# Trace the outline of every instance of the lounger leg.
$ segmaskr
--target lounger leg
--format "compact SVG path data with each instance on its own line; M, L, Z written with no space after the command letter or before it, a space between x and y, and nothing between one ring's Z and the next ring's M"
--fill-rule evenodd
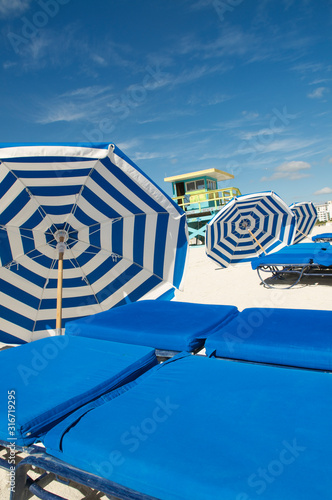
M29 500L33 496L47 500L57 500L63 498L44 490L44 487L53 482L56 478L55 474L45 472L33 481L28 474L29 470L31 470L32 466L29 462L25 462L23 465L19 464L16 469L15 488L10 497L11 500Z
M38 452L30 455L23 459L16 467L16 478L15 491L11 493L10 500L28 500L34 495L43 500L64 500L62 497L42 489L54 480L65 479L65 483L81 491L80 486L95 490L92 494L95 493L98 499L98 492L126 500L156 500L155 498L144 494L113 482L83 471L61 461L42 452ZM32 467L36 467L40 471L46 471L34 480L30 478L28 472Z
M11 489L11 493L10 500L28 500L33 495L29 491L29 487L32 482L29 476L28 477L28 472L31 468L30 464L21 464L23 463L17 465L16 469L15 480L15 484L12 490Z

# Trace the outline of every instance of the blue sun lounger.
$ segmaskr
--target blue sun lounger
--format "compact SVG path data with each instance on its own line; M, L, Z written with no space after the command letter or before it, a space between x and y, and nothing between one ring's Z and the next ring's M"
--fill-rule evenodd
M331 430L332 390L332 373L302 369L279 367L181 354L150 370L127 386L114 390L106 397L70 416L49 431L45 437L46 452L39 452L23 460L17 467L17 488L23 492L31 483L26 480L29 468L33 465L85 484L91 480L102 492L129 499L152 498L164 500L197 499L249 500L260 494L266 500L327 498L332 490L332 434ZM15 493L11 500L22 500L23 496Z
M321 233L323 234L319 234L312 237L312 241L317 242L332 242L332 233Z
M146 301L124 306L74 323L66 329L73 335L46 338L0 352L0 379L7 382L3 384L4 397L0 409L0 444L4 446L14 440L17 446L28 446L42 439L43 434L61 418L104 393L126 383L157 364L157 354L163 354L165 350L175 352L183 350L190 351L201 348L207 335L215 331L238 314L237 307L150 301ZM10 397L11 418L15 423L15 435L8 434L8 421L7 392ZM16 395L19 400L15 408ZM158 352L155 347L164 350Z
M218 332L208 337L205 345L206 355L214 357L253 362L288 366L325 371L332 371L332 311L316 310L298 310L271 308L249 308L244 310L234 319Z
M14 442L18 446L27 446L38 440L58 421L71 412L111 390L127 383L157 364L157 360L154 349L86 338L64 336L47 338L0 352L0 374L2 393L0 412L0 442L4 445L8 442Z
M276 285L283 285L284 288L291 288L297 284L303 276L326 277L332 277L332 245L327 242L323 243L303 243L296 245L286 247L279 251L274 253L261 256L252 260L252 269L256 269L263 284L269 288L273 288ZM261 273L266 273L267 277L263 278Z
M236 306L203 304L170 301L140 301L109 310L98 314L66 323L66 335L81 336L132 344L143 345L156 348L158 355L184 351L195 352L203 347L206 338L233 319L239 312Z
M267 411L269 416L278 412L278 408L283 407L282 420L288 419L289 412L293 426L296 420L292 407L305 414L311 395L311 390L306 382L308 375L302 377L301 373L312 373L301 358L288 357L287 363L282 359L280 364L287 364L293 367L291 371L283 367L284 372L297 372L296 383L299 387L305 384L305 390L299 393L295 388L291 398L288 390L292 384L291 380L283 383L283 372L275 372L272 382L268 375L273 372L259 371L250 382L250 378L254 372L242 366L256 366L251 362L260 361L251 351L250 363L239 363L233 360L217 360L181 354L162 365L155 366L154 350L138 346L120 345L119 349L126 347L139 358L139 368L133 374L137 358L131 367L120 365L130 382L125 385L125 376L119 381L112 368L114 390L103 392L101 398L96 396L62 418L52 415L53 421L43 428L40 437L47 445L47 452L33 446L29 448L30 455L17 467L16 490L12 500L24 500L28 490L32 493L41 494L41 498L54 498L41 491L42 485L59 476L122 498L219 498L234 498L235 491L242 498L250 498L256 483L263 480L258 473L254 481L250 481L245 472L251 468L250 456L254 454L257 466L274 453L275 443L279 441L280 454L285 455L288 444L295 454L299 451L291 440L296 438L295 434L282 444L293 432L286 433L283 427L274 427L274 420L270 422L273 439L266 442L266 449L255 454L254 442L260 439L260 427L253 427L253 422ZM270 324L275 324L275 331L287 324L291 333L292 325L303 333L310 323L316 326L316 335L330 325L332 313L320 316L320 311L299 321L296 311L282 312L273 316L268 308L234 315L232 320L219 328L220 333L228 332L228 340L236 335L241 338L254 337L252 330L260 326L262 332ZM319 455L323 462L321 491L317 485L308 490L308 495L301 498L314 498L329 485L325 473L325 449L319 450L325 431L321 424L321 406L313 402L319 416L312 412L301 431L305 434L313 427L315 436L305 436L315 441L315 448L311 449L308 463ZM41 357L34 355L35 362L32 368L37 371L37 365L44 368L39 374L45 382L40 395L55 385L54 364L35 364ZM271 495L263 498L277 498L281 491L301 489L301 464L293 475L280 486L281 490L268 489ZM115 343L72 336L66 341L95 342L103 349L103 356L109 357ZM331 409L330 402L331 387L327 391L323 377L313 392L317 398L322 397L327 405L326 416ZM78 386L82 388L80 371L76 369L70 373L65 372L56 385L57 389L73 377ZM33 481L28 474L32 465L50 472ZM245 424L246 434L243 442L237 441L238 430L234 424L240 419ZM218 333L214 333L206 343L207 352L216 343ZM41 349L42 357L52 357L53 350L45 344ZM19 349L31 348L39 343L34 343L7 351L13 357ZM239 406L228 406L230 392L238 399ZM273 395L266 407L262 404L268 394L270 382ZM226 437L229 428L236 447L231 451L231 440ZM146 390L145 381L152 380L153 393ZM159 378L160 366L168 367L164 377ZM24 370L26 376L30 375L29 381L34 382L37 375ZM31 391L31 382L26 389L21 379L20 394L26 390ZM331 354L330 341L327 336L325 351ZM327 355L321 370L325 370L330 366ZM246 420L248 408L252 408L251 423ZM233 377L233 388L224 389ZM147 455L133 452L146 449L148 444ZM10 362L10 366L19 365L14 357ZM312 339L304 334L305 343L309 344ZM318 464L313 475L319 479ZM117 402L123 403L119 414L117 408ZM63 367L72 366L64 358ZM264 390L259 389L259 385L265 379ZM140 356L146 357L143 369ZM232 366L232 374L228 376L228 366ZM181 416L179 420L172 418L173 414ZM99 369L103 370L103 364L99 359ZM80 425L86 422L84 433ZM221 422L222 426L216 426L216 420ZM273 342L270 342L270 350L274 349ZM300 350L304 350L299 337ZM205 359L204 363L192 359ZM22 355L23 361L31 358ZM189 464L183 470L183 462ZM185 492L191 483L187 497ZM242 475L236 474L239 467ZM316 359L320 359L318 348ZM167 476L173 480L168 484ZM58 347L60 357L63 351ZM93 422L87 421L93 415ZM73 436L76 427L79 432ZM301 365L301 370L293 368ZM55 409L49 413L57 414ZM197 444L203 440L202 447ZM285 465L281 460L280 468ZM237 359L246 359L236 355ZM289 498L298 498L292 494ZM124 471L122 464L127 464ZM274 367L261 366L270 369Z

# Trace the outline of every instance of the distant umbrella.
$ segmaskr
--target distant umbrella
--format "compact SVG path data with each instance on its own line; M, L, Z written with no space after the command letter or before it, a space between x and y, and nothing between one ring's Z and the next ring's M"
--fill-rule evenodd
M68 320L89 315L144 298L172 298L175 289L181 286L188 245L185 213L132 162L115 146L110 144L18 145L0 145L0 294L0 341L21 343L60 332Z
M285 202L274 192L260 192L236 197L226 204L213 218L207 225L206 232L206 252L208 256L217 262L223 267L233 264L249 261L260 254L275 252L287 245L292 244L295 233L295 217Z
M290 208L296 217L296 234L294 240L294 244L298 243L310 234L317 220L317 210L312 202L300 202L300 203L291 204Z

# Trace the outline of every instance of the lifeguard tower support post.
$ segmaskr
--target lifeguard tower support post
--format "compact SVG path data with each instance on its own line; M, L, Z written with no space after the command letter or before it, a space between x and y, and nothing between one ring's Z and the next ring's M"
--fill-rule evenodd
M218 188L218 182L234 179L233 175L223 171L213 168L208 169L165 178L164 182L172 182L173 198L182 209L186 212L189 234L189 239L191 244L204 244L206 225L211 219L220 209L224 205L234 197L241 195L240 189L234 187L224 188Z

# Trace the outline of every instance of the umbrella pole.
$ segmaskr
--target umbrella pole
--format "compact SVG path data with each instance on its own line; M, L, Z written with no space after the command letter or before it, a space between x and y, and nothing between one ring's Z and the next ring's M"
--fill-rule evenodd
M251 236L256 242L264 253L266 256L266 253L264 249L257 239L249 229L247 228L248 231Z
M63 279L63 260L65 245L64 240L64 236L59 236L59 242L57 248L59 252L58 261L58 269L57 292L57 301L56 324L56 335L62 335L62 301Z

